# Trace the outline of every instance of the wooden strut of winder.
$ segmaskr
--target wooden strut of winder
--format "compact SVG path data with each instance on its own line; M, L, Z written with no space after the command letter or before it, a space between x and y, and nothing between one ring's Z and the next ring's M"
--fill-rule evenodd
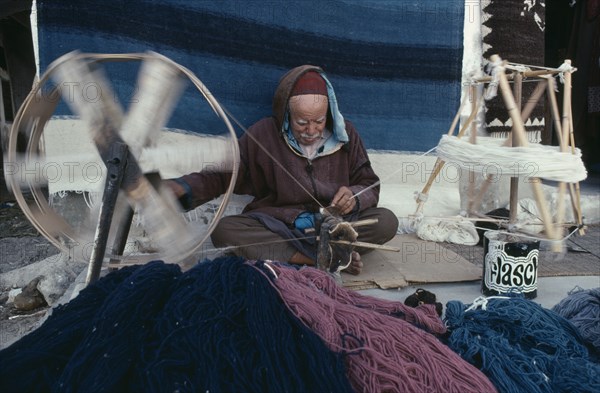
M524 122L530 115L542 96L546 92L551 108L554 125L561 152L575 152L575 146L571 108L571 70L549 69L533 70L511 67L510 74L505 72L508 63L495 54L490 58L491 64L498 64L498 82L505 106L513 124L512 131L503 146L528 146ZM552 250L559 253L562 248L560 241L564 235L565 197L566 191L569 191L574 216L581 236L585 234L581 209L579 184L558 182L557 221L553 225L550 212L541 187L541 181L538 177L530 179L538 209L540 213L546 237L552 241ZM492 82L492 77L487 76L473 80L469 93L462 102L447 134L453 135L465 102L470 99L472 104L471 113L456 136L460 138L464 136L469 126L471 125L470 142L476 144L476 129L473 121L480 107L481 97L477 97L476 84L484 84ZM477 217L486 217L477 211L494 178L490 174L486 177L478 193L475 193L474 176L470 172L469 179L467 215ZM418 217L422 212L429 190L445 164L443 160L437 158L433 171L417 199L417 207L414 217ZM516 221L518 198L518 178L511 178L510 195L510 215L508 223L496 220L501 226L510 229ZM561 120L557 104L553 76L560 73L564 75L563 111ZM522 109L522 85L524 78L537 79L538 83L525 105ZM509 80L513 80L514 92L510 89ZM565 64L570 66L570 60L565 60Z

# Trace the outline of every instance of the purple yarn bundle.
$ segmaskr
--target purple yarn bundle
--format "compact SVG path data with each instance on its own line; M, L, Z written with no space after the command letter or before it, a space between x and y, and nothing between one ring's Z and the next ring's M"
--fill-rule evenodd
M483 373L466 362L437 338L434 334L441 334L446 330L433 305L427 305L411 308L399 302L393 302L361 295L338 286L326 273L310 268L296 269L272 265L278 276L272 281L289 309L313 331L323 339L332 350L346 353L349 378L355 391L380 392L384 391L413 392L417 393L429 391L457 392L464 393L496 392L495 388Z

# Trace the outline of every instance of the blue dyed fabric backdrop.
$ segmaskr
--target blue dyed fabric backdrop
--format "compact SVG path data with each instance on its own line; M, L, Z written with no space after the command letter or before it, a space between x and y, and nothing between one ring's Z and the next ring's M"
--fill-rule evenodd
M314 64L324 68L335 87L341 112L357 126L368 148L377 150L424 151L436 145L442 134L446 132L459 103L462 57L464 0L440 0L433 2L398 0L306 0L293 2L269 0L236 0L202 1L166 0L158 1L38 0L39 59L42 72L58 57L73 50L97 53L159 52L193 71L225 107L246 126L271 113L271 99L280 76L288 69L303 64ZM188 90L170 121L169 126L197 132L210 132L224 127L207 106L198 104L198 95ZM122 102L126 103L134 90L137 70L131 66L118 65L109 70L113 85Z

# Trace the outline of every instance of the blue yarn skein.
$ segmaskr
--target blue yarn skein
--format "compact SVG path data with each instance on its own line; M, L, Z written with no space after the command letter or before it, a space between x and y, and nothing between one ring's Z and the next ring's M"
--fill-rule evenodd
M266 276L239 258L224 257L214 261L205 261L182 275L176 266L155 262L139 267L127 268L111 273L83 291L64 307L60 307L39 329L0 353L2 391L131 391L158 392L169 391L190 392L205 391L218 392L241 391L280 392L308 391L331 392L352 392L346 373L344 355L332 352L321 339L290 312Z
M62 373L72 353L90 328L94 315L109 294L139 267L131 266L112 273L85 288L72 300L66 304L57 306L49 317L40 327L0 352L0 392L45 392L50 391L53 384Z
M78 346L72 353L63 373L55 384L54 390L64 392L110 392L122 390L129 376L139 363L138 354L144 344L145 338L153 324L153 320L163 308L165 302L169 299L173 285L181 274L180 266L156 261L141 266L109 294L97 311L88 330Z
M505 298L491 297L483 301L482 307L469 310L462 302L452 301L447 304L445 320L449 330L447 344L464 359L484 372L500 392L600 392L600 365L593 363L580 335L575 327L563 318L533 302L521 297L511 297Z
M600 358L600 288L585 290L577 288L569 292L568 296L553 307L552 310L573 324L579 331L584 340L594 352L597 360Z
M289 311L266 277L238 257L223 257L210 261L205 261L181 276L162 312L157 318L153 332L145 346L143 359L133 384L129 385L129 391L170 391L191 392L195 391L226 392L236 391L277 392L309 391L322 392L348 392L353 390L346 376L343 356L330 351L316 334L310 330Z

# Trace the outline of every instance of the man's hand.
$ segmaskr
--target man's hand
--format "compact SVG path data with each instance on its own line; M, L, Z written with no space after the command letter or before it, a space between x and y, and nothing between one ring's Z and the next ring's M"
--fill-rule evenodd
M333 198L331 202L330 206L337 208L341 215L345 215L349 213L354 209L356 205L356 201L351 190L347 187L341 186Z
M177 198L179 198L183 196L186 192L186 191L183 186L175 181L171 180L167 180L163 181L163 186L166 186L171 189Z

